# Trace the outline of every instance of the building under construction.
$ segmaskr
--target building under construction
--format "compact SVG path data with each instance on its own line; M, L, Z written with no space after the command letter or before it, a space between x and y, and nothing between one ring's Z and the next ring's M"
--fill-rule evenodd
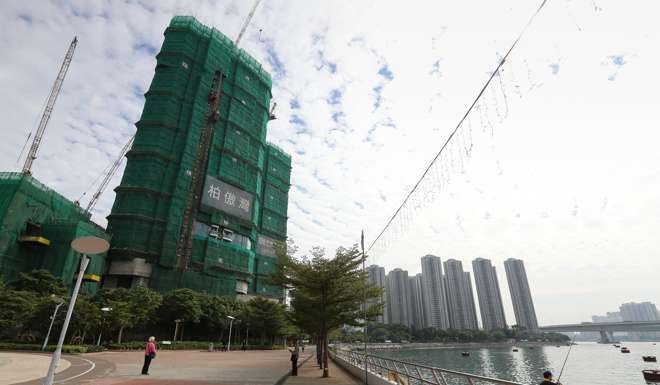
M270 110L272 84L270 76L259 63L219 31L202 25L192 17L177 17L172 19L157 59L154 77L149 88L133 145L127 155L127 163L108 222L111 244L104 283L106 287L146 286L162 291L185 287L220 295L255 294L280 298L283 294L280 287L269 285L264 277L278 268L273 243L286 240L288 193L290 184L291 160L289 155L266 141L267 122L273 117Z
M73 239L83 236L95 236L108 239L103 229L91 221L89 213L74 203L39 182L28 173L20 172L1 172L0 178L0 278L6 281L15 280L20 272L26 272L36 269L47 269L62 280L69 287L73 286L80 258L70 247L70 243ZM92 256L84 277L86 282L83 286L83 292L93 293L97 290L104 267L104 256Z
M55 81L51 89L21 172L0 172L0 280L11 281L18 278L19 273L39 269L46 269L61 279L67 287L72 288L78 269L80 258L71 248L70 244L73 239L83 236L94 236L109 239L104 230L92 222L89 214L92 202L85 211L78 205L42 184L31 175L31 170L46 128L73 56L77 43L75 36L67 51ZM98 289L104 267L104 255L93 255L84 276L83 292L92 293ZM99 190L95 196L97 197L103 190Z

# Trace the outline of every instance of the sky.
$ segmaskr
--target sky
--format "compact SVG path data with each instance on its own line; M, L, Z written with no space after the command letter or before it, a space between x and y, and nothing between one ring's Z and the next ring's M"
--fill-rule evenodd
M369 248L446 141L506 51L538 7L537 2L520 0L441 2L435 1L262 1L240 45L272 74L277 120L269 122L268 139L294 156L289 201L289 235L304 252L314 246L324 247L330 256L338 246L356 244L363 229L370 262L390 268L401 267L413 274L420 272L420 257L426 254L462 260L467 272L476 257L490 258L497 269L509 324L515 324L502 261L511 257L524 259L539 320L542 325L587 321L628 301L650 301L660 304L657 275L660 265L657 231L660 220L660 153L657 149L660 97L654 88L660 83L660 31L655 23L660 7L658 1L549 0L408 201L373 247ZM33 168L34 176L71 199L87 203L99 179L135 131L167 24L173 15L191 15L235 39L253 2L244 1L7 1L0 2L0 116L0 170L17 171L23 164L17 160L29 134L35 127L70 40L77 35L79 43ZM117 173L94 211L93 220L105 226L122 172Z

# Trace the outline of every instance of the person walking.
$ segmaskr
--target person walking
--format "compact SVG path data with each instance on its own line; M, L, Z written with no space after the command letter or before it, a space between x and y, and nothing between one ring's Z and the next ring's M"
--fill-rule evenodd
M156 358L156 352L155 337L151 336L148 340L145 350L144 362L141 374L144 375L149 375L149 369L151 361Z
M299 356L299 349L297 341L296 341L293 349L288 349L291 353L291 360L290 358L292 365L291 376L297 376L297 372L298 366L297 364Z
M544 380L539 384L542 385L561 385L561 383L553 381L553 376L551 372L549 371L545 371L543 374L543 376Z

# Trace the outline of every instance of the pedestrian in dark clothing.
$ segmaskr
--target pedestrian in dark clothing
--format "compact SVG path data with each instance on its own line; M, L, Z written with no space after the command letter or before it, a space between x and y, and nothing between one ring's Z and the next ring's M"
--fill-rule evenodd
M561 383L557 382L555 382L551 379L553 379L552 373L549 371L545 371L543 374L543 376L544 380L539 384L542 385L561 385Z
M149 367L151 362L156 356L156 352L155 337L151 336L148 340L145 350L144 362L142 370L142 375L149 375Z
M291 353L291 361L292 365L291 376L297 376L297 372L298 366L297 364L299 356L299 350L298 346L296 341L296 343L293 349L288 349Z
M246 341L244 340L242 344L242 350L245 351L246 351Z
M304 342L302 345L302 351L304 354L305 347Z

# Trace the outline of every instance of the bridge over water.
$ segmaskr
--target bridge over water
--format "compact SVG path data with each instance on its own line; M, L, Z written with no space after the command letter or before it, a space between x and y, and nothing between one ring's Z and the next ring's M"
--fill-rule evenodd
M552 325L539 327L539 330L545 332L599 332L601 337L601 343L608 343L613 341L613 332L660 332L660 321L625 321L623 322L609 322L601 323L585 322L577 324Z

